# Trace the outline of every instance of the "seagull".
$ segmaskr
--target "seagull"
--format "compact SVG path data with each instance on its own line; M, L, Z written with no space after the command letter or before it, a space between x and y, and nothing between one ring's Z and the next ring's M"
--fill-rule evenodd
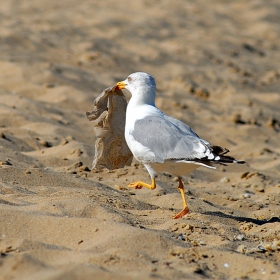
M216 169L215 164L226 165L229 163L235 163L242 164L246 162L239 161L232 157L226 155L230 150L218 146L214 146L202 139L187 125L181 121L166 115L155 106L156 90L156 84L154 78L149 74L142 72L137 72L129 75L124 81L116 83L117 89L127 89L132 95L127 107L125 129L125 138L128 145L135 158L145 166L151 178L151 185L140 181L130 183L127 187L134 187L136 190L145 187L152 190L156 189L156 175L160 172L167 172L177 177L179 182L178 189L181 195L183 203L183 207L182 211L175 215L174 219L181 218L189 212L189 208L185 196L184 187L181 176L185 175L202 166L209 168Z

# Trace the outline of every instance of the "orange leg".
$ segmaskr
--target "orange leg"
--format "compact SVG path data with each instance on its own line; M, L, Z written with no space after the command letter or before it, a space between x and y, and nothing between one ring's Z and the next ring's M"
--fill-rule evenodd
M152 182L151 185L144 183L140 181L131 183L127 186L130 187L135 187L135 189L141 189L143 187L149 188L149 189L153 190L157 187L156 186L155 178L152 178Z
M174 216L173 219L177 219L182 217L188 213L189 211L189 210L186 200L184 190L184 186L182 181L180 177L178 177L179 183L178 189L180 192L182 197L183 203L184 208L183 209L182 211Z

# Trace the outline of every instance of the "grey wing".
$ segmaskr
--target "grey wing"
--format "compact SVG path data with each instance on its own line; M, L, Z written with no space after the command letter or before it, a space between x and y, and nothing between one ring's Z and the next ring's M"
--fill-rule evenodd
M162 162L167 159L184 159L191 160L197 158L203 158L208 148L202 140L198 137L196 133L183 123L179 121L163 115L164 116L149 116L136 121L132 135L135 140L144 146L150 149L150 151L154 153L154 158L150 158L147 160L158 162Z
M165 115L165 119L173 123L174 124L180 129L188 135L193 135L197 136L200 140L201 141L207 146L211 149L211 145L205 140L199 137L192 129L192 128L187 125L181 121L173 118L169 116Z

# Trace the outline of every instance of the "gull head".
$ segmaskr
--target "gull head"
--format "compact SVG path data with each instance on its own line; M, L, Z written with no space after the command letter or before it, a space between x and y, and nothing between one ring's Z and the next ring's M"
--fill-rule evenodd
M126 80L117 83L116 85L118 89L125 89L129 90L132 96L132 98L143 99L143 102L146 103L153 100L154 103L156 88L156 84L154 78L150 75L146 73L142 72L136 72L134 73L129 75Z

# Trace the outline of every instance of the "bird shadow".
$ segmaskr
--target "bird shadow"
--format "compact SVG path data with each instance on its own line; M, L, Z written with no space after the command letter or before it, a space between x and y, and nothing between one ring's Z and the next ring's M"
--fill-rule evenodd
M227 214L223 213L225 212L215 211L205 211L200 214L218 217L222 218L229 219L241 222L250 222L257 225L263 225L269 223L273 223L280 222L280 217L271 217L270 219L266 220L257 219L246 217L238 216ZM230 210L226 207L220 206L208 201L203 201L207 204L215 208L217 208L221 210Z
M222 212L214 211L208 211L201 214L206 215L207 215L219 217L223 218L230 219L241 222L250 222L257 225L263 225L269 223L273 223L280 222L280 218L278 217L273 217L267 220L262 220L251 218L239 216L237 216L226 214Z

